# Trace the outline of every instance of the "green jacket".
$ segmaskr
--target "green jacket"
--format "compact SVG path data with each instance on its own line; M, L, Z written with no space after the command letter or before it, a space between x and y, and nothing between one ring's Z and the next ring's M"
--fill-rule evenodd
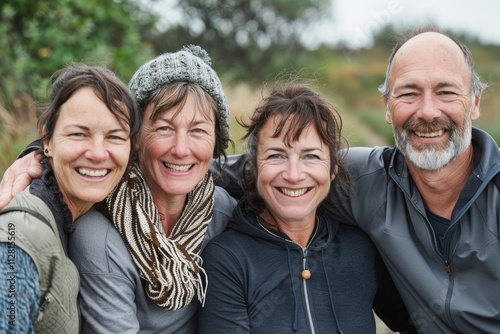
M13 246L18 246L30 255L38 269L40 292L40 314L39 319L35 324L35 333L78 333L79 326L78 321L77 298L79 287L79 275L75 266L65 254L59 235L54 216L45 203L38 197L31 194L28 187L13 199L7 207L20 207L30 209L40 214L47 219L50 225L26 211L18 211L6 212L0 216L0 242L5 242Z

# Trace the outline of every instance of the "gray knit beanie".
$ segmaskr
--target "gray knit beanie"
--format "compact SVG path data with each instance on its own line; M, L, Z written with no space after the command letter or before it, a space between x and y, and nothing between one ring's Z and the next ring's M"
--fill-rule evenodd
M142 104L145 99L155 90L167 84L184 81L197 84L211 96L215 101L217 105L217 110L216 114L222 135L229 139L230 135L230 120L228 104L219 78L216 73L211 67L211 60L207 52L199 46L193 45L186 45L179 51L172 53L165 53L142 65L135 73L129 83L129 87L139 104ZM228 147L227 142L224 149Z

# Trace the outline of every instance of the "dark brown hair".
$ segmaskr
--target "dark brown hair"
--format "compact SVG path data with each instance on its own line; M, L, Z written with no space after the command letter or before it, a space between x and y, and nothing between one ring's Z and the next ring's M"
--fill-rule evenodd
M138 109L134 99L126 85L122 82L116 76L111 70L101 67L82 64L71 64L54 74L51 79L52 85L52 91L48 105L45 107L38 121L38 126L41 134L44 127L46 132L42 137L42 141L52 138L55 125L59 117L62 105L78 90L85 87L91 88L94 92L104 103L118 121L122 124L126 124L130 127L131 152L130 162L134 156L134 144L141 125Z
M298 140L302 132L307 126L312 125L317 132L321 140L329 150L331 167L330 173L336 175L330 190L331 194L324 200L332 203L339 198L339 188L349 188L349 179L347 169L342 161L347 149L347 143L341 134L342 123L341 118L336 108L306 84L292 83L275 83L267 96L263 98L255 110L248 123L241 120L238 121L247 131L243 139L245 138L248 157L245 176L246 194L249 208L258 214L262 212L265 206L263 200L258 193L256 185L257 173L257 150L259 135L266 122L277 115L281 116L272 137L283 135L285 145L290 146L294 141Z

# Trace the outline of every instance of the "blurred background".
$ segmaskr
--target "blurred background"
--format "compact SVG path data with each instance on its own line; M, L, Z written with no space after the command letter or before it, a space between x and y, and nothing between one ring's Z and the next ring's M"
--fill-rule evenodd
M209 51L213 66L221 76L233 116L232 131L237 153L241 151L240 139L243 133L233 118L243 118L251 112L260 98L265 84L278 80L304 80L309 82L341 109L345 136L351 146L393 145L391 127L385 123L383 102L376 89L384 80L386 61L394 44L396 35L419 25L432 24L451 32L471 48L481 79L489 84L489 90L482 96L482 116L474 125L487 131L500 143L500 114L494 109L500 107L500 21L498 17L500 2L493 0L459 1L453 0L235 0L224 1L206 0L1 0L0 8L0 176L27 144L38 137L36 126L37 112L48 96L48 80L54 72L70 62L83 62L106 66L114 70L124 82L128 82L135 70L144 62L163 52L177 50L185 44L197 44ZM379 333L388 332L381 323Z
M500 141L499 113L493 108L500 105L500 22L496 16L500 9L500 2L492 0L461 1L445 0L236 0L223 1L207 0L57 0L49 1L27 0L2 0L0 6L0 176L26 144L37 137L36 114L48 95L48 80L54 72L70 62L83 62L106 66L114 70L124 82L128 82L134 72L142 63L163 52L177 50L185 44L198 44L209 52L214 67L222 79L233 117L240 118L250 113L262 95L262 86L276 80L304 80L309 82L340 108L344 123L344 135L352 146L392 145L391 127L384 123L384 107L377 88L384 78L386 63L397 34L419 25L433 24L456 35L472 49L481 78L490 85L482 100L482 115L475 125L484 129ZM241 151L241 130L233 119L232 131L237 153Z

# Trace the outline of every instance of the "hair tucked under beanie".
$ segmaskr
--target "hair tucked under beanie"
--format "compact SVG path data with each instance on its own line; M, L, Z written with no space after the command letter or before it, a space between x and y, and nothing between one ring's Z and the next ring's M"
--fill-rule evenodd
M209 94L215 101L217 105L217 110L216 115L221 133L228 138L230 137L230 120L228 104L219 78L211 66L211 60L207 52L199 46L193 45L183 46L182 50L172 53L165 53L146 63L137 70L129 83L129 87L139 104L149 97L152 92L166 84L182 81L190 82L197 84Z
M208 225L213 218L214 196L214 181L210 172L188 193L181 215L168 237L163 228L159 210L154 201L152 194L138 163L136 162L107 198L106 203L114 225L119 232L140 272L140 276L145 282L145 290L149 298L158 305L168 310L177 310L189 304L196 295L203 304L208 280L202 267L202 259L199 255ZM152 93L164 86L177 82L188 82L198 85L213 98L217 106L216 115L221 135L229 138L229 114L227 102L218 76L210 66L210 59L207 53L199 47L190 45L175 53L166 53L144 64L134 75L129 83L129 87L141 106L148 104Z

